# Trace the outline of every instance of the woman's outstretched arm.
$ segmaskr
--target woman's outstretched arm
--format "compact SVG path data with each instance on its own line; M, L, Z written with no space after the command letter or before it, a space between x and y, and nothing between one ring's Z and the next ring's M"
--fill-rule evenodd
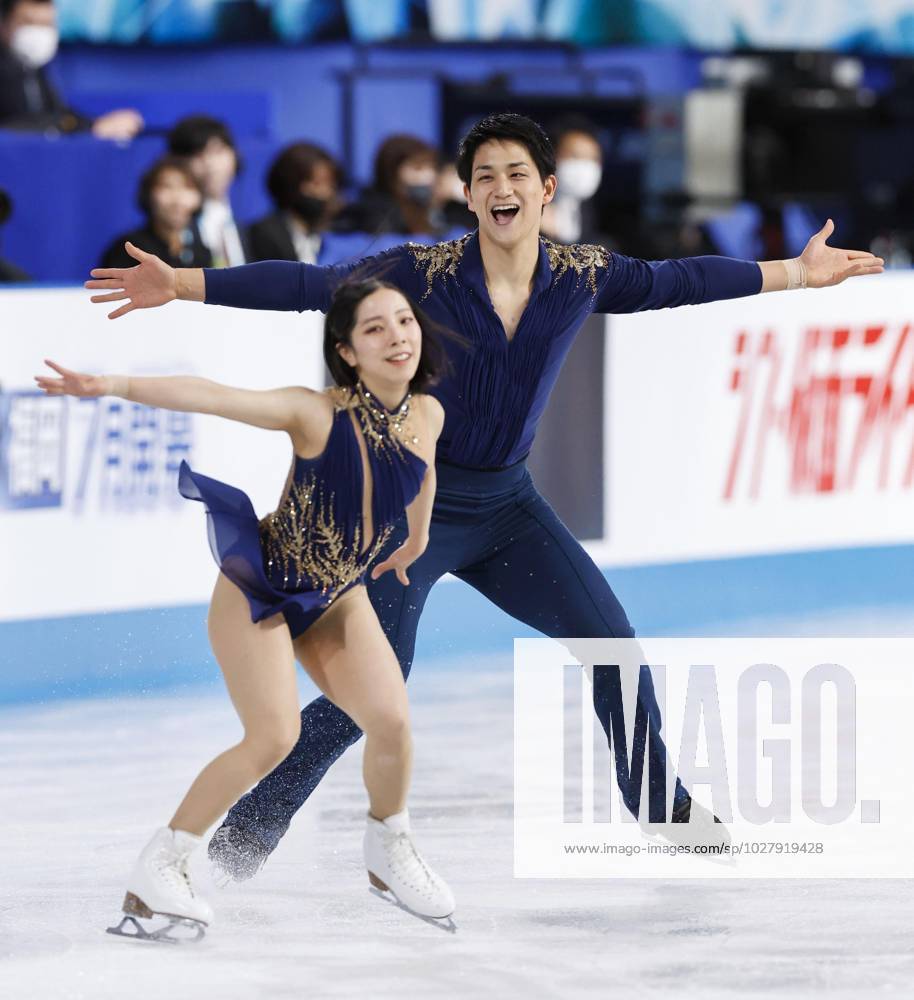
M164 409L211 414L259 427L299 434L332 405L324 394L302 387L291 387L262 391L241 389L193 376L141 377L118 375L94 375L75 372L47 359L46 364L61 377L34 376L38 386L49 395L69 395L81 397L116 396L130 401Z

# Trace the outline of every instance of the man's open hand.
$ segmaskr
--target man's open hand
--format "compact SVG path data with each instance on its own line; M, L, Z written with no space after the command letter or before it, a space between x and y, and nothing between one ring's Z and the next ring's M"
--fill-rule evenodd
M174 269L154 255L146 252L127 242L125 246L127 253L138 261L138 265L130 268L97 268L90 271L93 280L85 282L86 289L107 289L112 291L91 297L92 303L104 303L128 300L124 305L116 309L108 315L108 319L116 319L136 309L150 308L163 305L177 298L176 277Z
M828 246L826 241L834 232L834 222L829 218L822 229L810 238L800 258L806 268L807 278L807 287L816 288L836 285L851 277L883 273L884 260L864 251L838 249Z

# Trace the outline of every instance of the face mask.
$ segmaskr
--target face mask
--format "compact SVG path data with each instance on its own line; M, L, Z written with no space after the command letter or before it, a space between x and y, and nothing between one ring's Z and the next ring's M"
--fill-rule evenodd
M293 207L294 212L309 227L315 226L322 220L328 204L328 200L302 194L298 194L295 199Z
M406 185L404 189L405 197L418 205L425 206L430 204L434 195L434 184L413 184Z
M602 169L599 163L591 159L569 158L560 161L557 166L558 193L566 195L580 201L585 201L591 198L599 188L602 176Z
M21 62L31 69L39 69L51 61L57 52L59 36L56 28L45 25L25 25L15 30L10 43L11 49Z

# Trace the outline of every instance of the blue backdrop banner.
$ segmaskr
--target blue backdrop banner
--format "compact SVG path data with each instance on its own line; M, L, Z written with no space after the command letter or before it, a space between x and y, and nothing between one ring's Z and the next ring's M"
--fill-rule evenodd
M887 0L868 4L853 0L501 0L497 3L480 0L118 0L89 4L81 0L57 0L65 40L123 44L137 43L166 44L278 40L291 43L343 39L366 42L416 38L442 41L559 40L585 45L624 43L689 46L701 49L756 48L803 48L905 53L914 52L914 0Z

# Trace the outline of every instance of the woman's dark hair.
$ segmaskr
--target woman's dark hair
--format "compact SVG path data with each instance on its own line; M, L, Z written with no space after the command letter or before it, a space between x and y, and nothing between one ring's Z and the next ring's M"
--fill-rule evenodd
M174 171L180 173L189 185L200 194L202 204L203 193L199 182L184 159L173 155L166 155L153 163L142 176L139 185L137 195L137 202L142 212L149 218L152 213L151 194L163 173L167 171Z
M427 158L437 166L440 158L438 151L432 146L417 137L407 134L396 134L387 138L381 145L376 154L374 166L374 188L378 192L392 196L396 195L397 174L403 163L414 158Z
M332 169L338 188L343 183L343 170L330 154L319 146L306 142L297 142L286 147L280 152L270 167L266 181L267 189L278 209L289 211L293 209L302 183L310 180L318 164L325 163Z
M541 126L530 118L512 113L501 113L491 115L474 125L459 143L456 164L459 178L470 187L475 155L480 145L492 141L513 141L525 146L534 162L542 181L556 172L556 163L554 149L547 134Z
M325 361L335 383L341 386L354 386L359 378L355 369L343 360L338 349L339 345L350 345L358 307L365 298L381 289L391 289L401 294L410 306L422 332L421 353L418 368L409 385L410 392L421 392L438 381L451 367L443 344L444 338L465 345L466 340L431 320L408 295L391 283L377 277L358 280L347 279L337 287L325 319L323 348Z

